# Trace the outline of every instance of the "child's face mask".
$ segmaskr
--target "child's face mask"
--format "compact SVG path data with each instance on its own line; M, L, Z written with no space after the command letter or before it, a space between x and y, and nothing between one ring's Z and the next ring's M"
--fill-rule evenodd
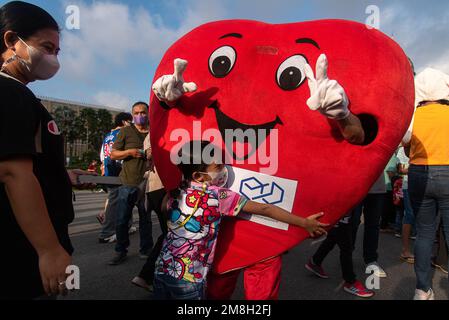
M224 187L226 184L228 180L228 170L225 166L221 171L217 172L201 172L199 173L210 175L208 176L212 179L209 181L208 180L208 184L212 186Z

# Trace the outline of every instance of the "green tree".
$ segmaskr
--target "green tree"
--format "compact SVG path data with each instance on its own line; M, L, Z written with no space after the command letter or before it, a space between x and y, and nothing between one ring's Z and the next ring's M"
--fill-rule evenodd
M69 108L65 106L59 106L53 110L53 114L52 114L58 126L64 137L64 143L65 141L64 150L66 156L72 153L71 147L80 136L80 127L73 124L76 122L77 118L76 112ZM68 149L70 145L70 150Z
M100 150L103 140L106 134L112 129L113 123L113 119L112 114L108 111L103 109L99 109L98 111L97 109L97 132L96 130L97 135L95 136L94 145L96 149L96 150Z
M111 129L112 125L112 116L110 112L102 109L98 110L90 109L86 108L81 111L80 118L80 124L84 130L83 139L88 145L89 151L94 151L99 152L103 139L104 135Z

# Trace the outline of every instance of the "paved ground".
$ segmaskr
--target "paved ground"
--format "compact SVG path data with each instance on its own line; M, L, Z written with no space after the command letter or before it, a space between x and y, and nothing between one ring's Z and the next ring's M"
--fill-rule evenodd
M72 234L72 240L76 250L73 262L81 268L81 290L71 294L67 299L98 300L121 299L151 299L150 294L130 284L130 280L138 273L144 261L140 260L138 254L138 235L132 235L130 252L128 261L122 265L113 267L107 265L107 261L111 258L113 251L113 244L98 244L97 240L99 225L96 221L95 216L103 206L106 195L102 193L81 192L77 196L77 200L75 204L76 218L70 229ZM319 245L316 241L307 241L289 252L284 258L280 299L305 300L354 300L358 299L341 290L341 278L337 248L332 252L324 263L324 267L332 278L327 280L318 279L305 270L304 266L309 256L313 254ZM373 299L390 300L408 300L412 297L414 292L415 278L412 265L401 262L398 257L400 250L400 241L391 234L382 234L380 240L380 262L388 274L388 278L380 281L380 288ZM449 300L449 286L447 276L439 271L434 271L433 284L437 299ZM357 242L357 249L354 255L355 270L360 279L365 280L363 261L361 257L361 235ZM239 285L234 295L234 299L243 299L242 280ZM158 224L153 214L153 231L155 237L159 235Z

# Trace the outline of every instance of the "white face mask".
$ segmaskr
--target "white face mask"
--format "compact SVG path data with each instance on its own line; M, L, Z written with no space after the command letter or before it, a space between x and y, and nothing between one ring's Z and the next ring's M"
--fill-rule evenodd
M39 50L29 45L23 40L19 36L19 40L23 42L27 46L27 50L29 57L28 61L18 56L14 52L14 56L9 59L3 64L2 69L12 62L16 60L24 66L26 70L29 74L31 79L40 80L47 80L51 78L59 71L60 65L57 56L55 55L46 54Z
M218 172L205 172L207 173L201 172L201 173L209 175L211 179L208 183L213 186L223 187L227 184L228 178L228 170L225 166L222 171Z

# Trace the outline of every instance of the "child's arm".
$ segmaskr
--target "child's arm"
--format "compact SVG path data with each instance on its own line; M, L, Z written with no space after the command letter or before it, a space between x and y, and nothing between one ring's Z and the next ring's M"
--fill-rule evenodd
M306 219L292 214L285 210L276 206L267 204L263 204L252 201L248 201L243 208L243 211L268 217L278 221L301 227L307 230L312 237L318 235L322 235L327 233L324 227L330 226L327 224L319 223L318 219L324 215L324 213L315 214L310 216Z

